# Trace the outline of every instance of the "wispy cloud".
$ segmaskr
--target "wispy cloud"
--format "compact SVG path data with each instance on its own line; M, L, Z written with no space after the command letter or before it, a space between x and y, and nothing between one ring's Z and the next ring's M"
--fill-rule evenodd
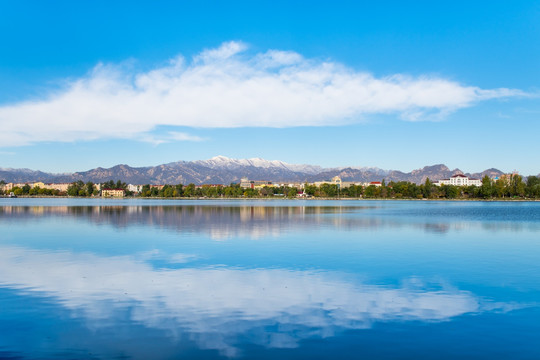
M458 109L471 106L480 101L525 95L522 91L511 89L484 89L430 76L413 77L399 74L378 78L366 72L357 72L336 62L307 59L294 52L273 50L250 55L245 44L238 42L228 42L215 49L205 50L189 61L180 56L172 60L166 65L144 72L138 72L118 66L99 64L85 77L73 81L62 91L51 94L46 99L24 102L0 107L0 124L3 130L0 136L0 145L13 146L45 141L70 141L112 138L150 139L152 130L159 126L178 126L200 128L319 126L359 122L368 114L392 113L405 120L418 121L432 117L439 118ZM191 135L179 133L164 141L194 141Z
M156 146L165 143L180 141L187 141L196 142L203 141L206 139L201 137L182 132L171 131L163 135L157 135L145 133L138 137L137 140L150 143L156 145Z

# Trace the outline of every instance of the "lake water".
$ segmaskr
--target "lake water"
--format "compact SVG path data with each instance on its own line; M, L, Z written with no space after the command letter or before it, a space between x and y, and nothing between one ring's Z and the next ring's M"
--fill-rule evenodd
M43 199L0 199L0 359L329 359L540 359L540 203L510 202L351 201L178 201Z

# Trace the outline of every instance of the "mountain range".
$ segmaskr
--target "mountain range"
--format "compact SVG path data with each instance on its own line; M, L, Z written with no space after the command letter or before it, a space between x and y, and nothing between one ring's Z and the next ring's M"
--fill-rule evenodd
M9 182L33 182L37 181L61 183L72 182L79 180L98 183L110 180L121 180L127 183L138 184L228 184L239 181L244 177L254 180L265 180L275 182L311 182L328 180L335 176L340 176L343 181L369 182L374 181L408 181L416 183L423 183L428 177L432 180L438 180L449 177L461 171L457 168L452 170L442 164L427 166L407 173L395 170L386 170L370 167L347 167L325 168L314 165L289 164L278 160L271 161L259 158L245 159L233 159L222 156L217 156L207 160L187 161L181 161L149 167L133 167L126 165L117 165L107 169L100 167L86 171L70 173L56 174L24 169L0 168L0 179ZM486 175L492 177L504 174L500 170L491 168L478 173L465 173L469 177L480 178Z

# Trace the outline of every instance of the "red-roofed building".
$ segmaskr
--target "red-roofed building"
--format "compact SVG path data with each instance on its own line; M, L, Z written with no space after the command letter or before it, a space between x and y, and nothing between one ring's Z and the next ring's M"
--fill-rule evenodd
M458 173L460 174L456 174L452 175L449 179L442 179L437 182L433 183L438 186L444 185L465 186L470 186L472 185L477 186L481 186L482 184L480 179L476 179L467 177L466 175L462 174Z

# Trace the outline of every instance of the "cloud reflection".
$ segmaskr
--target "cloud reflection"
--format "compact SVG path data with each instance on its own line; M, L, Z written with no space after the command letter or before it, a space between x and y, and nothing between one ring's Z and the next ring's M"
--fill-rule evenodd
M154 255L148 253L131 256L100 256L90 253L75 253L67 251L44 251L14 247L1 247L0 252L0 286L17 290L25 295L44 296L50 297L61 306L86 319L89 327L114 326L115 316L129 308L130 321L151 328L165 330L172 336L179 333L186 335L202 349L213 349L231 357L239 355L239 336L249 337L250 343L270 348L290 348L298 346L301 340L316 337L329 337L342 330L370 328L374 322L397 321L446 321L461 315L496 309L506 309L505 305L489 303L471 293L437 284L437 289L414 280L399 287L369 285L342 273L280 269L201 268L155 269L145 260ZM169 254L169 260L187 264L193 256L188 254Z

